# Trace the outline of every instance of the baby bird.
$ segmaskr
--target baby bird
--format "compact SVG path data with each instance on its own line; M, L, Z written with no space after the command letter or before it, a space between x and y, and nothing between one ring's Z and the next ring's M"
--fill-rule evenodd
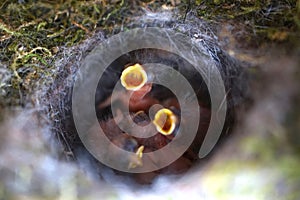
M180 112L180 106L176 97L170 93L166 93L165 90L155 86L148 82L147 71L139 63L126 67L119 78L124 90L117 91L117 94L111 95L109 98L97 105L99 111L114 104L117 105L116 115L112 118L105 120L100 120L99 122L105 133L112 143L112 144L130 152L135 152L134 157L122 158L126 160L127 166L130 169L143 166L143 153L152 152L162 148L170 142L176 136L179 125L190 119L181 119ZM173 163L161 170L154 172L133 175L138 182L147 183L160 173L179 173L186 170L191 166L193 161L197 158L196 152L201 144L207 130L210 118L210 109L201 109L201 122L199 122L199 127L200 134L198 133L194 142L184 155L179 158ZM156 133L152 136L147 138L141 138L135 137L129 132L125 132L120 129L118 123L128 123L129 128L131 122L143 127L142 131ZM123 113L121 110L127 106L130 113ZM130 131L135 132L134 127ZM147 126L151 124L154 126Z
M148 79L147 74L143 68L140 64L135 64L124 69L120 77L121 83L125 90L117 91L117 94L112 95L107 99L96 107L101 110L108 106L112 103L118 103L118 106L123 107L128 106L130 112L137 112L143 110L147 110L153 105L160 102L149 94L152 88L152 83L147 83ZM127 106L127 100L130 95L129 104Z

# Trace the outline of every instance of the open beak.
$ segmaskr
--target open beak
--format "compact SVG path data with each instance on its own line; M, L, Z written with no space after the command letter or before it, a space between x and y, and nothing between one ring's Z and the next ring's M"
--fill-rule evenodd
M135 101L136 100L140 100L151 90L152 86L152 84L146 84L148 80L147 74L146 72L141 65L137 63L126 68L123 71L120 78L122 86L126 88L127 90L132 91L133 91L132 95L131 100ZM164 135L168 135L172 134L176 127L177 123L178 120L176 115L170 110L165 108L161 109L156 113L154 118L153 123L156 127L157 131Z
M156 113L154 117L153 123L156 127L157 131L164 135L168 135L172 134L176 127L178 120L177 116L169 109L165 108L161 109L157 112Z
M136 64L131 66L130 66L123 70L123 71L120 78L122 86L126 88L128 90L135 91L141 89L145 84L148 80L147 74L146 72L140 64Z
M139 166L143 166L142 158L143 156L144 146L140 146L137 150L134 157L130 159L130 162L128 166L128 169L132 169L137 167Z

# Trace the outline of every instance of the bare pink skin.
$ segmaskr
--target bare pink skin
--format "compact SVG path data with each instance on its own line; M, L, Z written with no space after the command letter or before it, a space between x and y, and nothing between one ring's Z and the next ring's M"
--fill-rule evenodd
M159 103L158 100L157 100L153 98L149 95L146 95L151 91L152 87L152 84L145 84L143 87L136 91L133 91L129 102L129 110L132 112L144 111L148 111L151 106Z
M199 129L196 138L189 148L186 153L173 163L166 167L160 170L152 172L132 175L137 182L144 184L148 184L152 182L155 177L161 173L181 173L188 170L191 166L193 162L197 159L197 149L200 147L205 136L209 125L211 113L211 109L201 106L200 115L201 113L201 120L199 123ZM138 147L142 145L145 147L143 153L151 152L159 149L165 146L173 139L174 135L170 135L166 136L161 134L157 134L154 136L146 139L144 138L135 138L127 134L122 132L118 127L114 120L109 120L100 123L105 133L114 145L124 148L125 141L136 141ZM179 110L180 106L176 98L170 98L160 102L149 94L152 88L152 84L146 83L143 87L138 90L134 91L123 91L116 97L122 102L123 106L127 106L125 102L129 95L131 95L129 102L129 111L135 113L141 111L147 113L150 107L155 104L160 104L164 107L169 108L173 107ZM103 103L99 105L99 109L110 105L112 100L108 99ZM185 123L185 119L182 119L181 123ZM167 155L161 155L164 156L169 156Z

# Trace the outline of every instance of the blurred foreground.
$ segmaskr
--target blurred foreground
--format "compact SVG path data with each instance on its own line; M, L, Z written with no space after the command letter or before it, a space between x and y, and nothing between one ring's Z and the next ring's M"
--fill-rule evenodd
M0 199L100 199L129 199L141 197L145 199L183 199L188 195L190 199L300 199L300 139L299 134L300 114L298 104L300 99L299 50L299 10L296 6L296 1L284 2L241 1L241 5L230 3L198 1L189 5L183 1L171 1L166 4L158 1L125 2L114 1L110 3L105 1L69 1L59 4L54 4L49 1L40 1L36 4L25 1L0 2L2 14L0 21L1 46L0 77L0 109L1 113L0 140ZM63 79L74 72L66 70L69 65L79 62L94 44L102 40L106 34L112 34L123 28L140 14L139 23L144 23L148 20L156 21L158 25L174 20L182 20L192 14L204 20L203 24L207 31L204 35L213 38L232 56L242 61L251 73L250 91L253 101L245 108L241 108L234 132L222 145L205 165L197 166L188 174L178 177L161 177L150 187L137 190L139 186L122 184L112 177L109 183L100 182L88 164L83 162L79 165L65 158L73 158L64 141L57 142L53 123L63 123L64 118L56 118L60 115L48 107L50 101L61 100L59 93L50 100L45 98L54 81ZM71 80L66 79L63 83L68 84ZM61 110L67 106L62 102Z

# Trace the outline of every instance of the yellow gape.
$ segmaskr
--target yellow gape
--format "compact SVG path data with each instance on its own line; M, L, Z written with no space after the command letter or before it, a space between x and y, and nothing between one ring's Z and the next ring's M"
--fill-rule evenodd
M142 158L143 156L144 146L140 146L137 150L134 157L129 160L131 160L128 166L128 169L132 169L135 168L139 166L143 166Z
M136 64L131 66L130 66L123 70L120 80L121 80L121 84L128 90L136 91L143 87L147 81L147 76L146 72L140 64Z
M157 131L164 135L168 135L172 134L176 126L177 122L177 118L175 114L170 110L165 108L161 109L155 114L155 116L153 122L156 127Z

